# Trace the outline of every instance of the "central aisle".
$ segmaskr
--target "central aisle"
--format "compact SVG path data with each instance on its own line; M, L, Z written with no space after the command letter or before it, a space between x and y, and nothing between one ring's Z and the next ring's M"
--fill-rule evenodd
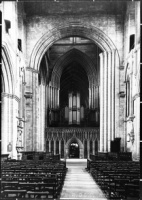
M66 161L68 170L66 176L63 188L61 195L60 200L66 199L70 200L69 199L75 200L77 199L88 200L105 200L107 199L99 187L95 182L91 176L85 169L87 166L87 160L85 159L67 159Z

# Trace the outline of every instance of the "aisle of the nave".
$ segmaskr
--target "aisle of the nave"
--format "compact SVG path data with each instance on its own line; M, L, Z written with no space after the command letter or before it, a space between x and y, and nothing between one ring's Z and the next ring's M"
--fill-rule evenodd
M65 180L64 186L61 195L60 200L66 199L70 200L69 199L77 200L75 199L90 200L106 200L106 198L105 196L97 184L93 179L89 173L85 170L87 164L87 160L85 159L68 159L66 160L68 171Z

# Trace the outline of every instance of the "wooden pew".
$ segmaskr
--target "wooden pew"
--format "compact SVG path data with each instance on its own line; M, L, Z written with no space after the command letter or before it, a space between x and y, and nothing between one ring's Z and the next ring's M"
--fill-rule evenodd
M27 198L29 199L33 197L36 197L40 199L43 197L47 198L51 198L51 199L56 197L60 194L64 181L64 180L67 170L65 161L57 161L56 163L55 159L53 162L45 161L22 161L7 162L2 164L2 182L3 191L2 198L7 199L12 198L19 199L26 198L22 193L22 191L26 191L26 197ZM12 187L10 182L16 182L17 185L12 184ZM10 192L9 196L7 191L11 191ZM21 193L18 193L18 191L21 192ZM3 183L6 182L8 183Z
M140 198L140 189L139 185L131 184L132 183L128 184L125 184L125 199L128 200L139 200Z
M2 198L4 198L8 200L10 199L17 198L15 199L20 198L26 198L26 196L27 190L23 190L15 189L15 191L12 187L12 189L4 190L2 193Z
M88 161L90 162L89 164L90 172L92 176L99 185L103 191L107 194L108 198L113 199L120 199L125 198L125 184L131 184L135 183L136 184L140 176L140 170L139 163L131 161L95 161L92 162Z

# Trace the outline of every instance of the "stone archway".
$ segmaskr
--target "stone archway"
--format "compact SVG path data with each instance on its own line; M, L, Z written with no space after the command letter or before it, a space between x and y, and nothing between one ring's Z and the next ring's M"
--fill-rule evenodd
M37 150L38 152L40 144L38 144L38 137L40 137L37 126L38 122L37 114L38 101L37 103L38 95L38 82L37 84L38 77L38 73L40 65L41 60L45 53L53 43L62 38L73 36L85 37L93 41L100 47L103 52L100 55L100 115L100 152L106 152L110 151L110 141L120 134L118 126L119 122L119 118L114 116L117 116L119 112L119 87L115 87L116 85L119 86L119 61L120 63L118 51L112 41L107 35L97 28L91 25L86 24L82 23L74 24L69 22L68 24L61 26L55 28L55 29L51 30L43 35L38 41L34 47L30 57L29 66L27 69L30 77L31 75L33 84L31 85L29 80L29 88L31 88L32 97L33 103L32 109L29 111L29 115L26 117L30 116L29 123L26 124L27 128L26 129L26 133L32 135L33 140L32 143L33 145L32 150ZM28 149L29 151L31 147L29 145ZM27 85L28 88L28 82ZM107 111L110 110L110 112ZM40 136L43 137L43 135Z
M46 51L50 48L49 47L53 45L53 43L62 38L73 36L84 37L89 39L93 41L105 52L110 52L114 50L117 50L114 44L110 38L102 31L94 26L83 23L78 24L74 23L68 23L68 24L61 26L59 26L51 30L43 35L38 41L34 47L30 58L29 67L34 69L38 71L39 69L41 60ZM118 57L118 53L117 51L117 55Z
M75 141L74 141L70 144L69 153L69 157L72 158L79 158L79 146L77 142Z
M2 154L9 154L10 157L13 158L17 159L16 145L17 133L17 113L15 112L16 108L18 110L19 99L14 93L15 84L14 77L13 69L14 69L12 60L11 53L7 44L8 43L3 42L2 45L2 65L1 82L2 94L1 92L2 102L1 122L2 126Z
M65 146L65 158L69 158L69 151L71 143L75 142L76 143L79 145L79 158L84 158L84 148L82 143L77 137L73 136L72 138L68 140Z
M94 68L94 64L90 57L89 57L84 53L77 49L73 48L63 55L58 59L54 66L54 70L52 74L51 80L51 84L53 85L56 84L58 88L59 86L60 88L60 80L59 80L66 65L70 63L72 58L77 62L81 64L83 68L86 72L87 76L88 74L89 82L90 86L94 84L98 84L98 82L97 73L98 73L96 68ZM93 81L93 77L95 77L94 79ZM58 84L55 83L57 82Z

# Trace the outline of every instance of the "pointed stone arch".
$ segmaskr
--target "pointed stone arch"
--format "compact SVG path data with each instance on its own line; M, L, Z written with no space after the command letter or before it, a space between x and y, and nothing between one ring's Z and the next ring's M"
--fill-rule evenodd
M65 157L68 158L69 158L69 152L70 144L73 142L77 142L79 146L79 154L80 158L84 158L84 153L83 155L84 149L84 147L82 143L79 138L77 138L74 134L73 137L69 139L65 145Z
M92 79L94 78L97 82L97 71L95 67L95 65L91 59L84 53L77 49L74 48L70 50L58 59L54 66L51 78L51 83L52 85L56 85L55 81L58 80L57 82L60 83L60 79L63 71L64 69L72 60L78 62L83 67L86 72L86 73L88 76L89 82L91 87ZM59 86L58 86L56 87L61 87Z
M8 47L6 43L3 43L2 46L2 75L1 73L2 77L2 81L3 79L2 85L3 83L2 87L4 88L2 88L4 93L10 94L12 95L14 91L13 92L14 84L14 77L12 69L13 69L11 60L10 53Z
M102 31L94 26L83 23L77 23L79 24L71 23L67 23L69 24L59 26L45 33L38 41L35 46L33 50L30 58L29 67L35 69L35 70L39 70L41 60L46 51L50 48L49 47L53 45L53 43L62 38L73 36L75 36L87 38L95 42L102 50L103 51L109 52L113 50L116 50L116 48L114 44L110 38Z
M119 99L118 95L119 91L119 70L120 60L117 48L109 37L105 33L94 26L84 23L67 23L57 27L45 33L38 41L35 45L31 54L29 62L29 66L32 71L32 75L34 84L32 86L33 98L36 103L33 107L32 117L33 121L32 126L32 134L38 134L37 132L35 133L34 130L37 130L37 125L38 123L36 118L34 117L37 109L36 105L38 104L37 99L37 94L35 91L35 87L39 69L42 58L49 48L51 46L58 40L63 38L68 37L74 36L87 38L91 40L96 43L103 52L100 55L100 114L100 151L105 152L110 151L110 141L114 139L119 133L118 122L119 124L119 118L115 116L117 116L119 112ZM89 90L90 94L91 92L90 88ZM110 112L107 111L110 110Z
M15 92L14 90L15 86L14 75L13 71L14 67L12 61L11 53L7 43L3 42L2 45L2 72L1 76L2 84L2 95L1 93L2 99L2 110L1 114L2 134L2 154L9 153L10 157L15 158L17 158L16 146L17 130L17 121L16 117L17 117L16 109L18 113L18 106L20 99L13 93Z

